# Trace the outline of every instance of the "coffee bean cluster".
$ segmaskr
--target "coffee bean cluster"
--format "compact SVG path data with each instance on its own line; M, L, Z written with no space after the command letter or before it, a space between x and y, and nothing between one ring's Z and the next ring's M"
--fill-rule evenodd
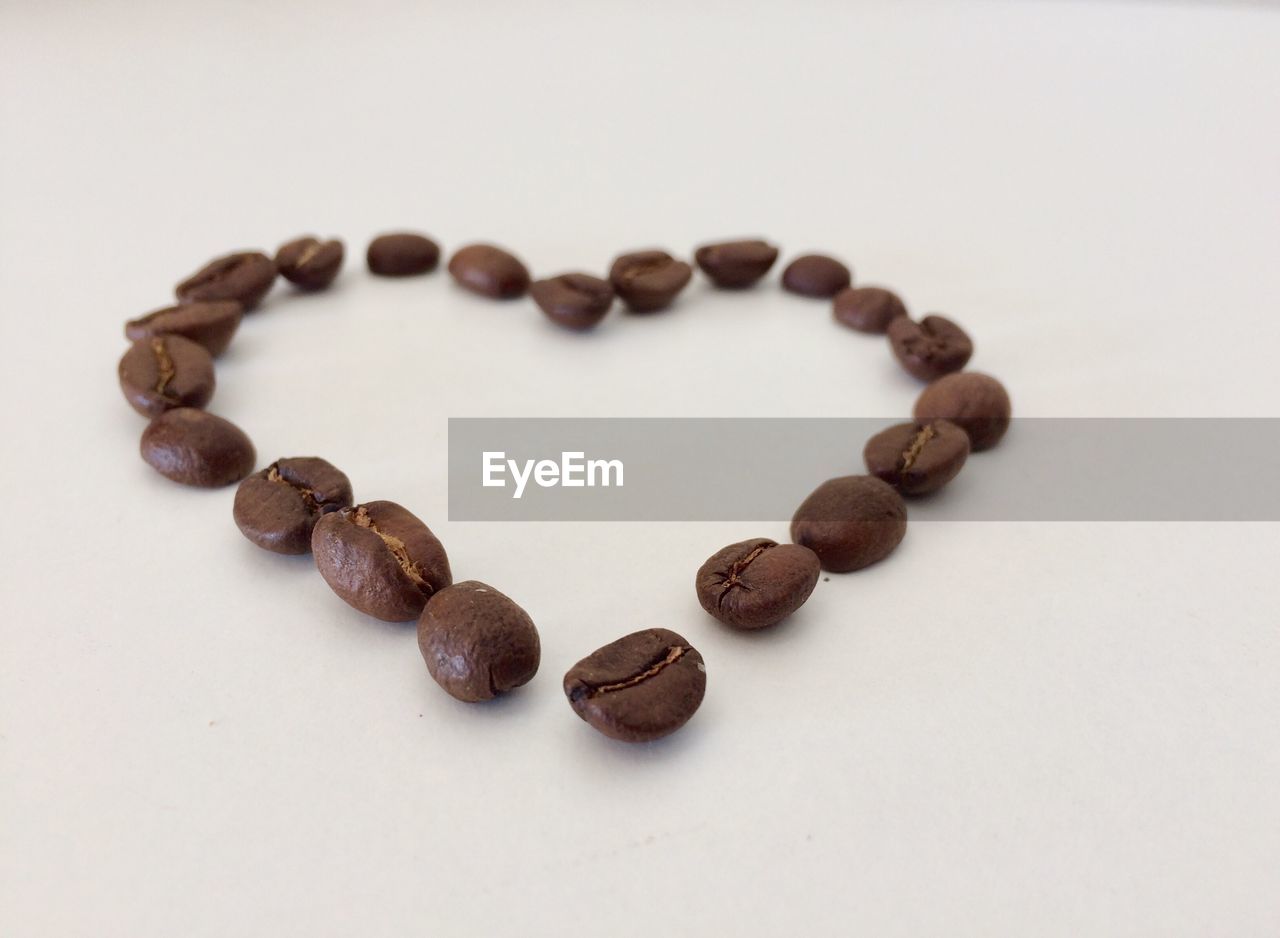
M450 695L468 703L492 699L531 681L540 666L540 636L530 616L510 597L479 581L454 582L445 547L422 520L392 500L356 502L350 479L336 467L319 457L284 457L260 469L253 443L237 426L204 410L215 393L214 359L225 351L246 314L256 309L280 276L302 292L323 291L335 281L345 260L342 241L305 235L283 244L273 256L246 250L214 259L175 286L177 302L126 323L125 336L132 343L119 362L119 383L129 405L150 420L141 437L141 457L160 474L185 486L218 487L238 483L231 515L242 534L257 547L281 554L311 554L318 571L337 596L362 613L387 621L417 621L419 647L430 676ZM706 612L732 629L753 630L776 626L806 603L823 571L842 574L863 569L888 557L906 535L906 498L932 495L957 476L971 453L995 447L1011 424L1011 400L999 380L964 370L975 348L968 334L951 319L935 314L912 320L902 299L884 287L855 285L848 265L824 254L802 254L780 274L784 291L830 301L836 322L859 332L885 335L893 355L909 375L928 383L916 402L912 420L889 427L867 441L862 455L868 473L829 478L804 499L792 518L789 544L758 536L714 552L695 574L695 594ZM562 688L574 712L604 735L633 743L659 739L692 718L705 694L706 670L702 656L679 633L655 627L626 635L590 653L566 672ZM598 326L618 299L631 314L652 314L670 307L692 280L695 267L662 249L638 250L618 255L604 278L574 270L535 280L519 257L498 246L480 242L454 251L446 267L459 287L489 299L511 300L528 294L552 323L578 332ZM754 287L767 276L779 257L779 248L761 239L708 243L695 249L692 260L715 288L739 291ZM366 250L366 264L373 275L403 278L436 271L443 252L436 241L414 231L376 236Z

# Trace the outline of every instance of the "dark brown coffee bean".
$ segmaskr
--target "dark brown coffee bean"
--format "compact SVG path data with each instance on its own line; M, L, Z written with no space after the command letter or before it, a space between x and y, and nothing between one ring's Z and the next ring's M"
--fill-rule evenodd
M718 288L742 289L753 285L766 275L778 258L778 248L762 240L744 240L704 245L695 250L695 261L699 267Z
M926 423L903 423L888 428L872 437L864 448L864 459L871 474L893 486L904 495L917 496L932 493L943 487L961 471L970 451L969 439L962 429L945 419Z
M696 591L702 607L719 621L739 629L758 629L776 624L802 606L813 591L820 573L820 562L813 550L793 544L780 545L768 538L758 538L729 545L716 553L703 564L696 576Z
M118 374L120 386L130 405L141 415L152 417L174 408L185 407L201 408L214 396L215 376L212 358L203 346L177 335L158 335L154 337L136 340L119 361Z
M661 250L645 250L622 255L616 258L611 267L609 278L617 295L632 313L654 312L667 308L690 281L693 269L686 263Z
M801 256L792 261L784 270L782 276L782 286L790 292L806 296L821 298L829 298L850 285L852 278L851 270L844 264L828 256L815 254Z
M599 649L576 664L565 675L563 686L572 708L586 722L609 737L629 742L645 742L663 737L683 726L698 709L705 693L706 675L702 656L679 635L666 629L650 629L630 634Z
M425 274L434 270L439 265L440 247L434 240L418 234L401 232L384 234L372 239L366 251L367 266L372 273L382 276L408 276Z
M274 282L277 272L273 261L261 252L238 252L215 259L179 284L175 292L181 302L237 301L247 313L259 304Z
M847 287L835 295L833 302L833 314L837 322L861 332L883 334L893 320L907 315L905 304L897 295L885 288L869 287Z
M310 552L312 531L317 520L324 514L353 506L352 487L347 476L327 461L316 457L296 457L281 459L244 480L237 489L233 507L233 517L240 531L257 546L280 554L304 554Z
M176 335L200 344L213 356L220 355L228 346L242 319L242 309L239 303L234 301L197 302L158 309L144 316L126 323L125 334L128 339L135 341L161 335Z
M845 476L826 481L811 493L798 508L791 524L791 537L795 543L809 548L817 554L824 570L837 573L850 572L864 568L886 557L898 546L906 533L907 515L905 504L896 490L882 480L869 476Z
M185 485L210 488L228 485L239 481L253 471L255 450L247 435L231 422L201 410L189 408L177 408L163 413L152 420L142 435L140 448L143 459L165 477Z
M925 422L941 419L948 420L960 427L968 435L973 452L982 451L994 447L1006 433L1011 421L1011 403L1008 393L997 379L975 371L947 375L935 381L923 390L915 405L914 416L918 421Z
M606 314L613 302L615 292L609 282L583 273L567 273L554 277L536 281L529 288L530 295L538 306L553 322L572 330L584 330L595 326Z
M474 244L459 249L450 259L448 270L458 284L466 289L486 297L498 299L508 299L522 296L529 287L530 275L524 264L512 254L499 247L487 244Z
M388 501L374 501L323 515L315 524L311 546L319 572L335 593L355 609L385 621L407 621L419 617L429 596L453 582L445 548L422 521L398 504Z
M342 265L345 251L343 243L338 240L321 241L315 237L307 236L289 242L281 246L276 254L275 263L280 275L302 290L313 291L325 289L334 281Z
M889 341L895 357L909 374L921 380L930 381L963 368L973 354L973 345L967 334L958 325L942 316L931 315L924 317L918 324L907 317L900 317L891 322L887 330Z
M507 596L487 585L476 581L465 581L437 591L427 602L418 623L418 643L428 670L437 683L454 698L468 702L490 700L530 681L537 672L540 661L540 641L536 627L525 611Z

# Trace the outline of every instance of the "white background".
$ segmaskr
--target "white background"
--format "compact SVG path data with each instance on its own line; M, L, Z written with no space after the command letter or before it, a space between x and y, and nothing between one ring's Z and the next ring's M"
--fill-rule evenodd
M1021 415L1280 416L1280 8L1259 3L659 3L6 3L0 9L0 252L5 506L0 664L0 933L13 936L467 935L1274 935L1280 932L1279 525L917 524L888 563L822 583L801 613L767 635L734 635L701 613L690 585L699 562L728 541L786 534L780 524L450 524L446 516L446 417L495 415L898 416L918 391L876 340L832 326L826 304L780 294L717 295L697 281L672 312L644 319L614 315L590 337L560 333L524 301L498 305L461 293L445 277L377 282L363 272L363 245L380 229L419 227L451 248L480 237L512 246L540 273L603 268L618 250L762 233L792 252L822 247L850 259L861 282L893 284L916 312L946 311L976 336L975 367L1003 378ZM136 456L142 424L114 385L123 321L167 302L173 283L215 254L310 232L344 237L350 262L332 293L302 300L280 287L219 363L214 410L245 427L265 460L314 452L347 470L361 499L394 498L427 520L447 544L457 577L486 580L526 606L543 634L543 669L527 688L492 706L453 702L426 675L411 628L371 622L336 600L305 559L274 557L246 543L230 521L231 490L192 492L156 476ZM576 719L558 687L565 668L603 642L647 625L682 631L709 662L706 704L683 732L649 747L611 743ZM984 460L1019 460L1017 433L965 471L979 485Z

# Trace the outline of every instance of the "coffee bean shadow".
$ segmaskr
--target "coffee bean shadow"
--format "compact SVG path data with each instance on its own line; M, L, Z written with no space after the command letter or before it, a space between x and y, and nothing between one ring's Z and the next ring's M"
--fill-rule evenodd
M458 718L484 721L509 719L511 715L529 711L534 704L539 690L536 676L530 683L487 701L467 702L456 699L443 690L430 676L424 666L422 670L424 687L424 694L428 694L435 701L434 706L443 712L447 712L450 719ZM409 623L416 629L417 623Z
M695 714L693 718L682 727L666 737L646 743L630 743L607 737L582 722L574 745L583 752L584 757L614 764L623 764L635 767L665 764L685 756L686 752L705 745L704 726L708 721L706 715Z
M705 627L709 630L713 630L726 641L740 643L747 645L771 645L792 641L798 634L803 634L808 627L810 616L806 607L802 607L782 621L771 626L751 630L737 629L723 623L704 613ZM818 588L823 585L819 581Z

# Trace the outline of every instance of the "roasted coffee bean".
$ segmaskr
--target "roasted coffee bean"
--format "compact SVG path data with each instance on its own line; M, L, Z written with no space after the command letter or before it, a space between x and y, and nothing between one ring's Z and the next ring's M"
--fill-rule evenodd
M621 255L614 260L610 270L609 278L618 296L632 313L654 312L667 308L690 281L693 269L686 263L661 250L646 250Z
M988 375L975 372L965 372L943 376L926 387L917 400L914 410L916 420L926 422L941 419L948 420L960 427L968 435L972 450L976 452L994 447L1006 433L1011 421L1011 403L1008 393L999 381Z
M894 320L907 315L905 304L895 293L883 288L869 286L865 287L847 287L835 295L833 302L833 314L837 322L861 332L883 334Z
M767 274L778 257L778 248L762 240L744 240L704 245L698 248L694 256L696 264L718 288L739 289L752 286Z
M576 664L565 675L563 686L572 708L586 722L609 737L629 742L644 742L664 737L685 724L699 707L705 693L706 675L702 656L679 635L666 629L650 629L630 634L599 649Z
M526 612L507 596L487 585L476 581L466 581L441 589L428 599L418 623L418 643L428 670L437 683L454 698L468 702L490 700L530 681L537 672L540 661L540 641L536 627Z
M374 274L382 276L407 276L424 274L432 271L439 265L440 247L434 240L418 234L401 232L384 234L374 238L367 247L366 258L368 269Z
M328 287L336 277L343 263L345 250L342 242L338 240L321 241L315 237L307 236L289 242L281 246L276 254L275 263L280 275L302 290L312 291L321 290Z
M459 249L449 261L448 270L459 285L477 294L496 299L508 299L522 296L530 285L530 275L527 268L517 257L501 248L487 244L474 244Z
M445 549L423 522L398 504L388 501L374 501L322 515L315 524L311 546L318 570L335 593L355 609L386 621L407 621L419 617L429 596L453 582Z
M233 508L233 517L240 531L257 546L280 554L307 554L311 548L311 536L316 521L324 514L353 506L352 487L347 476L327 461L316 457L295 457L278 460L265 469L246 478L237 488Z
M721 622L739 629L758 629L776 624L802 606L813 591L820 573L820 563L816 554L807 548L792 544L779 544L767 538L758 538L729 545L710 557L697 572L695 583L699 601L706 611Z
M531 284L529 292L536 304L553 322L572 330L584 330L593 327L605 316L613 302L614 290L609 282L583 273L568 273L537 281Z
M893 486L904 495L917 496L932 493L943 487L959 473L969 455L970 445L967 435L957 425L945 420L926 423L904 423L887 428L871 438L864 448L864 460L871 474Z
M144 316L126 323L125 334L128 339L135 341L161 335L176 335L200 344L213 356L220 355L228 346L242 319L242 307L236 301L216 301L212 302L197 302L158 309Z
M185 407L201 408L214 396L215 376L212 358L202 345L177 335L159 335L135 341L120 360L118 368L119 383L128 402L141 415L152 417L174 408Z
M895 356L906 371L914 377L924 381L930 381L963 368L973 354L973 344L963 329L950 320L938 315L928 315L917 324L907 317L900 317L891 322L887 330L889 341Z
M784 270L782 277L782 286L788 291L809 297L829 298L850 285L852 278L851 270L844 264L828 256L815 254L801 256L792 261Z
M215 259L177 285L175 293L182 303L236 300L247 313L259 304L274 282L277 272L273 261L261 252L238 252Z
M906 507L899 493L885 482L870 476L845 476L826 481L811 493L798 508L791 524L791 537L795 543L809 548L817 554L824 570L837 573L859 570L884 558L894 550L904 537L907 523Z
M177 408L163 413L153 419L143 433L140 448L143 459L165 477L185 485L210 488L228 485L239 481L252 472L255 460L255 449L246 434L231 422L203 411L191 408Z

